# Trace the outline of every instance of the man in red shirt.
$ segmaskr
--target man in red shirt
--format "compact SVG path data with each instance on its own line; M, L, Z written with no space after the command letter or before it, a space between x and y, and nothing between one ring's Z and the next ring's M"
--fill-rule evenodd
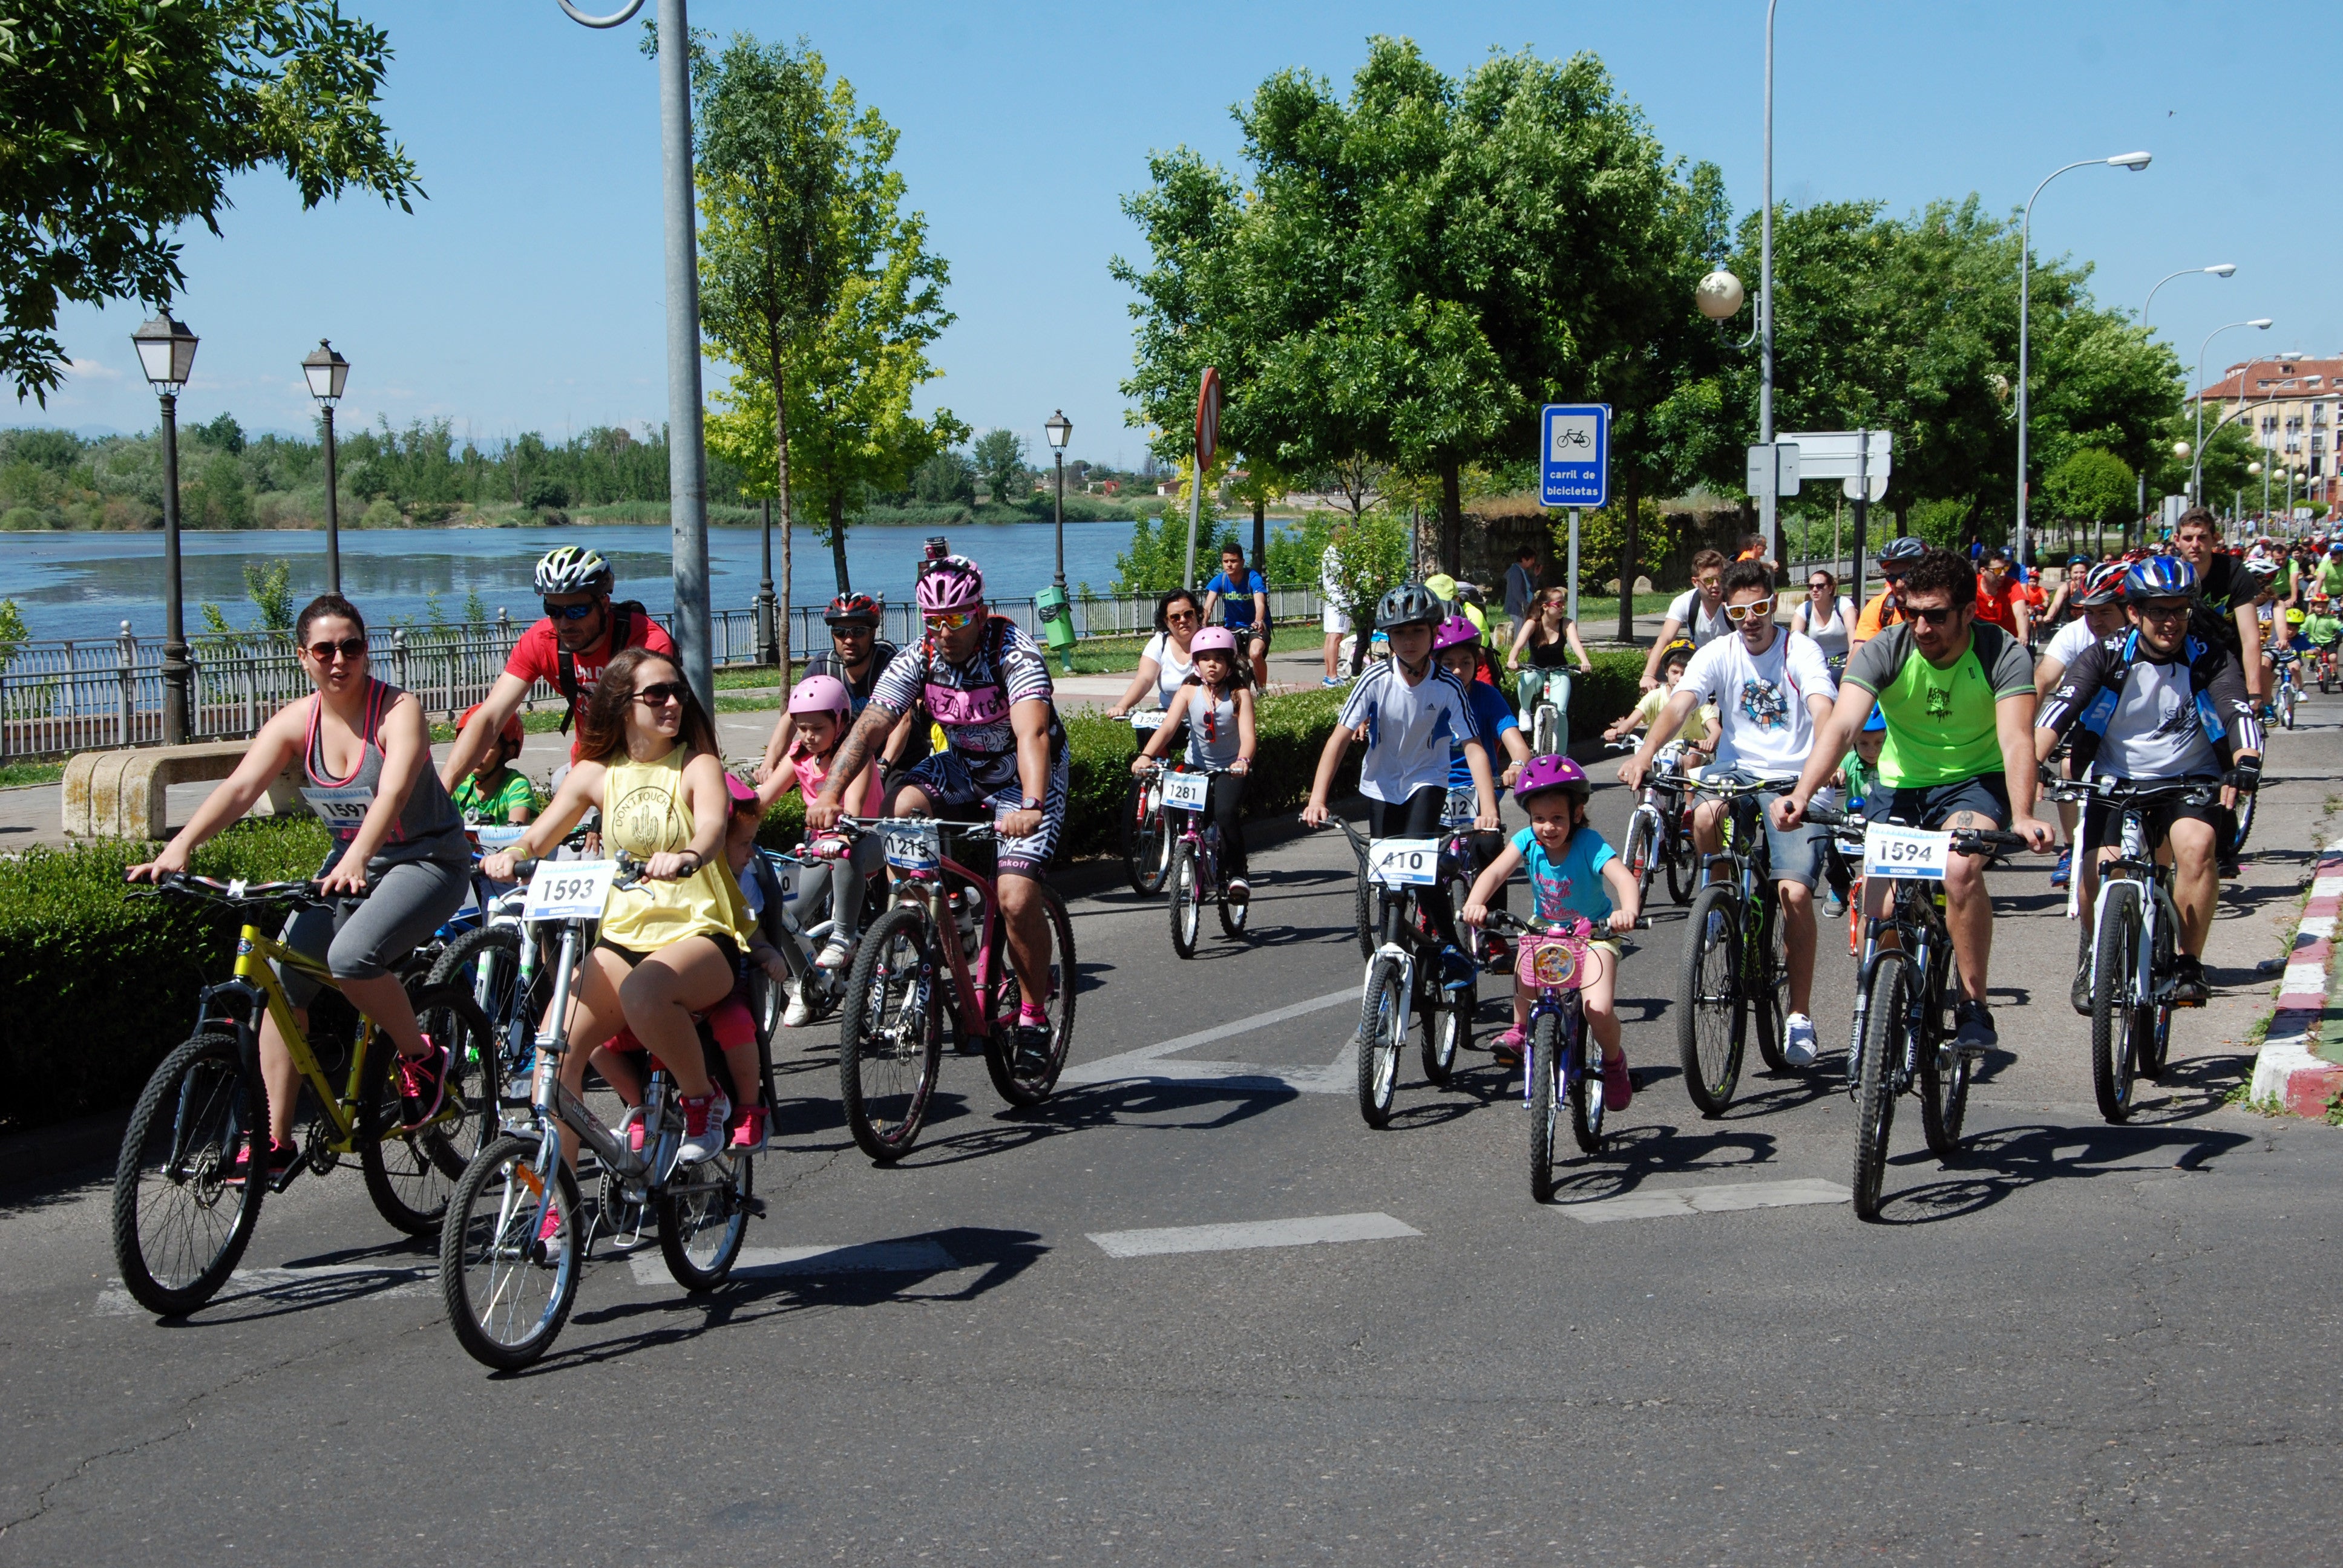
M538 561L534 579L548 615L523 633L487 698L475 709L440 767L443 780L451 783L468 774L537 680L553 685L568 702L561 728L570 729L580 703L591 694L610 658L625 648L639 646L672 657L676 651L669 637L638 603L612 605L613 573L605 559L589 548L564 545ZM571 761L576 761L576 739L572 739Z
M2006 548L1995 548L1985 554L1983 568L1977 581L1975 620L1995 624L2016 638L2021 647L2026 646L2029 615L2022 589L2010 578L2011 554Z

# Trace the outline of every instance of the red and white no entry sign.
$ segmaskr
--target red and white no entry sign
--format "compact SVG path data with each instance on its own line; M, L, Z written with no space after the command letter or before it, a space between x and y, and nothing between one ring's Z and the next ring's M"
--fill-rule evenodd
M1203 372L1197 407L1195 433L1195 452L1200 470L1209 467L1216 451L1219 436L1221 409L1221 382L1216 368L1207 367Z

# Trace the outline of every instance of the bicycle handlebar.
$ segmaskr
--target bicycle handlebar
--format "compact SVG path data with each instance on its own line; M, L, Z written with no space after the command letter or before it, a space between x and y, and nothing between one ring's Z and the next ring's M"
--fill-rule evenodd
M866 833L890 826L918 825L934 827L939 830L958 833L978 839L1001 837L996 824L924 817L880 817L867 818L841 815L832 830L842 829Z
M2095 797L2113 805L2127 805L2151 802L2177 796L2191 806L2208 806L2217 801L2219 786L2197 781L2177 781L2142 785L2110 779L2064 780L2046 793L2050 799L2075 801Z
M1998 829L1947 829L1952 835L1952 847L1956 852L1975 855L1995 849L2030 849L2029 841L2023 835ZM1865 814L1811 804L1804 811L1805 819L1818 826L1861 830L1871 824Z
M1483 924L1484 929L1513 931L1526 935L1574 935L1568 930L1556 931L1556 922L1526 920L1505 910L1490 910ZM1589 940L1607 934L1615 934L1606 922L1590 922ZM1630 930L1648 930L1653 926L1649 915L1639 915Z
M126 897L157 898L166 891L228 905L326 902L318 879L255 883L237 879L223 879L197 876L188 873L168 873L146 885L132 883L126 889ZM334 895L335 898L363 898L370 889Z

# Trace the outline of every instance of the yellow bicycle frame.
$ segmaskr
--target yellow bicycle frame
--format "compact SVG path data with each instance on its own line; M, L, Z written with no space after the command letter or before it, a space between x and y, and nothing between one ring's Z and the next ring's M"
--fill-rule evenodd
M294 1010L271 963L282 963L327 987L340 990L323 963L264 935L254 924L240 927L234 975L256 993L269 1018L276 1022L296 1068L313 1089L334 1133L327 1147L338 1155L352 1153L357 1142L357 1108L364 1074L380 1028L361 1012L353 1048L347 1089L337 1094L324 1072L295 1018Z

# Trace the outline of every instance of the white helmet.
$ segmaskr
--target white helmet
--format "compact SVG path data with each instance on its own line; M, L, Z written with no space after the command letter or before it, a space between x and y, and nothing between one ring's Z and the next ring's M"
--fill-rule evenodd
M607 592L614 586L614 574L604 558L588 547L562 546L546 554L536 566L534 579L536 590L540 594L592 592Z

